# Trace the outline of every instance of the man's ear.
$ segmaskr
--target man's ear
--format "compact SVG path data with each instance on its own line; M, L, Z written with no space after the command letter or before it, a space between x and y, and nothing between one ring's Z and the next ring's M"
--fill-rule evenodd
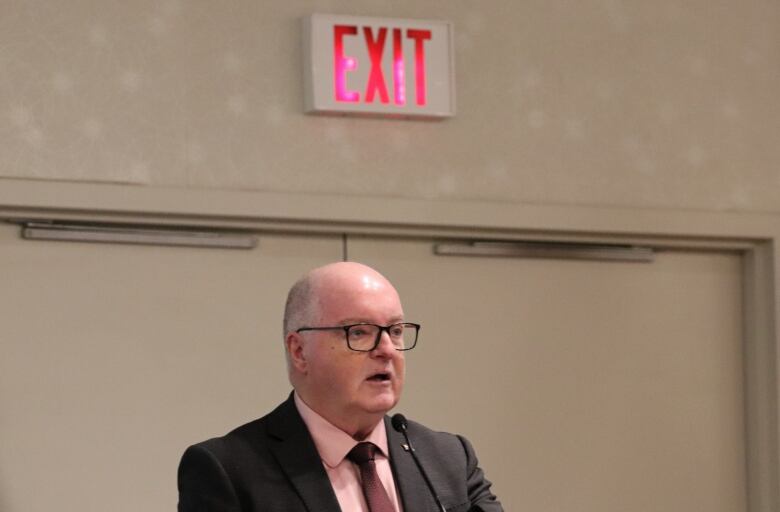
M291 365L300 373L306 373L307 369L307 361L305 356L302 336L298 333L294 332L289 332L285 339L285 343Z

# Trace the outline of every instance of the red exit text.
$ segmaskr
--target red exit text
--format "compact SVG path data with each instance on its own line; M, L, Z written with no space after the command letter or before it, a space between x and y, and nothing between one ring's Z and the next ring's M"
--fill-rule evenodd
M403 50L404 41L414 41L414 69L415 99L416 105L422 106L426 105L426 87L425 42L431 39L431 30L423 29L377 27L350 25L333 25L335 98L337 102L346 102L357 103L361 101L361 92L349 89L347 85L347 74L358 67L357 58L344 54L344 43L346 38L360 38L364 42L370 62L370 69L363 94L363 102L372 103L377 100L384 104L389 104L390 100L385 73L382 65L389 33L392 43L392 68L390 74L392 78L392 100L395 105L403 106L407 103L406 84L406 63Z

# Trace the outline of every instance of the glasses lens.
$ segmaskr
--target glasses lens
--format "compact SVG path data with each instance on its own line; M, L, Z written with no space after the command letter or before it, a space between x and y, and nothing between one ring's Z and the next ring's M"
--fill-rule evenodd
M417 335L417 329L414 324L406 323L399 323L401 324L396 324L390 327L389 332L391 340L397 349L402 350L408 350L415 347Z
M369 324L361 324L350 327L346 334L350 349L361 351L372 351L375 347L380 329L378 326ZM391 325L387 330L390 340L396 349L401 350L408 350L414 347L417 339L417 329L414 324L404 323Z
M368 324L354 325L347 332L347 338L350 349L364 351L369 351L373 349L379 328L377 326Z

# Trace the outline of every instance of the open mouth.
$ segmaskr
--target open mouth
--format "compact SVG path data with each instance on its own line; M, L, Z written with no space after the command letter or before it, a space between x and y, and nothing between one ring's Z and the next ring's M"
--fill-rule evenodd
M375 382L380 382L389 381L391 377L389 373L385 372L379 372L369 377L367 380Z

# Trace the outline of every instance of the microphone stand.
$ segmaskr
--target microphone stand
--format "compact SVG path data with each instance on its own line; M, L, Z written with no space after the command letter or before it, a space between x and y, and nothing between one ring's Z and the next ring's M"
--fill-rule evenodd
M415 452L415 450L408 436L406 418L400 414L395 414L391 419L392 426L397 431L403 434L408 447L408 451L411 455L430 491L438 507L441 512L447 512L435 490L429 478Z

